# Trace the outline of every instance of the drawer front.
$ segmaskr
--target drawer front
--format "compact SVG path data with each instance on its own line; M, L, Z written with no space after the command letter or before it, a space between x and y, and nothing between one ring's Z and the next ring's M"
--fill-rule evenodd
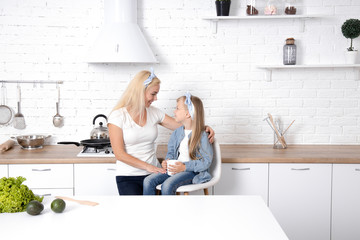
M73 196L73 188L68 188L50 189L46 189L42 188L40 189L34 188L30 190L32 190L34 194L41 196L47 196L45 197L52 196L50 197L61 196Z
M9 176L15 177L19 176L23 176L27 179L24 183L30 188L73 188L73 164L21 164L19 165L9 165Z
M74 164L74 171L75 181L74 183L75 195L118 195L117 185L116 184L116 164Z
M8 165L4 164L5 165L0 165L0 178L7 177L8 177Z
M283 229L290 239L295 240L309 240L330 239L331 193L332 164L280 164L275 163L269 165L269 207Z
M266 204L268 201L268 164L264 163L222 163L222 174L219 183L215 185L215 195L261 195Z
M333 164L333 180L332 203L332 240L341 240L345 238L348 240L358 240L360 235L360 230L359 226L360 218L360 164Z

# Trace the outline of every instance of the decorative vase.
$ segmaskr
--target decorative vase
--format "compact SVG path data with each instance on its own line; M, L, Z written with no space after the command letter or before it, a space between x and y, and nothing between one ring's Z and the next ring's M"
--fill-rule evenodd
M215 1L216 7L217 16L229 16L231 1Z
M354 51L346 51L345 56L345 62L348 64L356 64L357 60L358 52L357 50L352 50Z

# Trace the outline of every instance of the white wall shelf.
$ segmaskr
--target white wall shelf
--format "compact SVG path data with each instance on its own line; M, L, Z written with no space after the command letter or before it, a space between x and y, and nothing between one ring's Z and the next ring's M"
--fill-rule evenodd
M203 17L203 20L210 20L211 22L212 31L214 34L217 33L217 26L219 21L226 20L250 20L269 19L297 19L302 20L300 26L300 31L304 33L305 24L305 20L309 19L316 18L324 17L324 15L260 15L258 16L215 16Z
M352 68L357 71L357 80L360 80L360 64L314 64L310 65L257 65L256 67L260 69L265 69L266 71L266 80L268 81L272 81L272 71L275 69L295 69L314 68Z

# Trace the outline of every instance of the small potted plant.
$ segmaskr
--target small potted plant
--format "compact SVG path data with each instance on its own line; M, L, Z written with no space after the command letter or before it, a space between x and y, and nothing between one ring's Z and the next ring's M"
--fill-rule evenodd
M216 8L217 16L229 16L230 8L231 1L229 0L216 0L215 3L216 4Z
M358 19L347 19L343 24L341 28L342 33L345 38L350 38L351 42L350 41L350 46L351 47L347 48L346 57L346 62L352 64L356 63L357 53L358 51L354 49L353 44L353 39L359 37L360 33L360 20Z

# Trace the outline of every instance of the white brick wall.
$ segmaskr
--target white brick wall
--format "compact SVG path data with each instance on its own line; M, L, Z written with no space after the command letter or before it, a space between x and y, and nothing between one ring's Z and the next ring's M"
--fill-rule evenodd
M273 72L273 82L266 82L263 71L256 68L256 64L281 64L284 40L288 37L295 37L298 50L298 63L344 63L343 53L350 42L342 36L340 27L347 18L360 18L360 0L307 0L299 1L298 11L302 13L330 15L325 18L306 20L305 32L300 32L299 20L267 20L219 21L217 34L213 34L209 22L201 18L205 16L215 15L214 1L204 0L153 1L138 0L138 22L160 64L89 64L84 61L84 54L96 36L103 21L103 2L99 0L32 0L2 0L0 4L0 80L62 80L60 112L66 119L64 128L59 129L52 126L52 117L55 113L56 85L42 85L22 84L22 109L28 127L24 130L17 130L10 126L0 127L0 142L14 135L35 133L52 134L52 145L58 141L71 140L79 141L88 138L92 127L92 118L99 113L108 114L116 103L130 79L139 71L153 66L162 83L158 101L154 104L172 116L176 98L188 90L203 99L206 110L206 120L215 130L220 143L246 143L255 144L272 143L273 135L268 125L263 120L268 112L280 118L286 127L292 120L296 120L286 136L288 143L305 144L360 144L360 121L359 88L358 75L351 69L315 69L277 70ZM7 84L7 103L16 110L16 84ZM245 15L244 1L232 1L231 15ZM170 132L161 128L158 140L161 144L167 142ZM360 50L360 38L354 40L355 47ZM260 12L266 1L257 1Z

